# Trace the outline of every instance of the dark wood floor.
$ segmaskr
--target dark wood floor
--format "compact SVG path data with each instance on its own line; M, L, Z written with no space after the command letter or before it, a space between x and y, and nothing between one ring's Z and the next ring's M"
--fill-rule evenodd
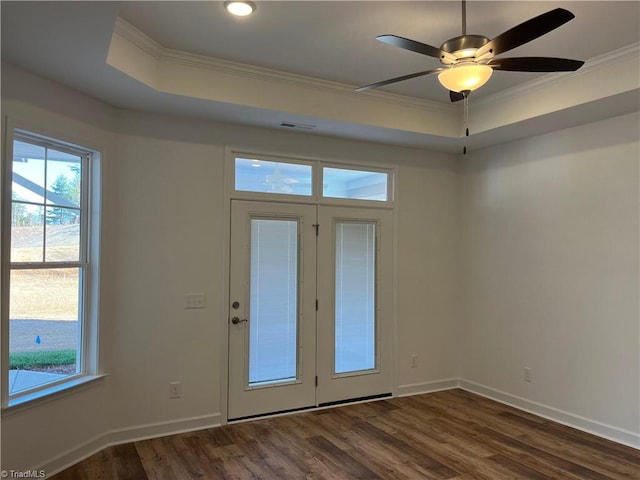
M461 390L450 390L431 394L385 400L223 426L211 429L111 447L54 476L54 480L81 479L93 480L124 479L296 479L444 479L473 480L524 479L531 480L554 479L640 479L640 451L614 443L503 405Z

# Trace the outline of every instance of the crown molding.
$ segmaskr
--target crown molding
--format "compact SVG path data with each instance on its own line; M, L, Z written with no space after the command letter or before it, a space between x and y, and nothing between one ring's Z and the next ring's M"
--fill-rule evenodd
M124 39L137 48L148 54L160 62L176 64L193 68L218 72L257 80L289 84L333 94L352 96L356 95L375 101L415 108L424 111L437 111L450 113L457 111L457 106L418 98L378 91L371 91L358 93L354 92L354 86L346 84L252 65L166 48L122 18L117 16L113 33Z
M511 98L520 96L526 93L530 93L553 85L562 82L575 80L582 76L592 74L597 71L603 69L610 68L616 64L625 62L640 57L640 42L638 42L590 59L586 61L582 68L573 72L561 72L548 74L540 77L533 80L480 99L474 102L476 106L480 107L498 102L504 102Z
M164 47L159 43L138 29L130 23L120 17L116 17L113 33L127 40L133 45L158 60L162 58Z

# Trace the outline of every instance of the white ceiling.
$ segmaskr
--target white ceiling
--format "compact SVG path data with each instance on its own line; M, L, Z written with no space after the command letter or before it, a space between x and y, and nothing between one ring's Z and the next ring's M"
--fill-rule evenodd
M348 85L354 87L405 74L437 67L437 60L380 43L375 40L376 35L391 33L436 46L461 33L461 3L456 1L365 2L320 1L259 1L256 13L246 19L227 15L222 2L12 2L2 1L2 60L53 79L119 107L262 125L277 125L288 118L322 127L329 122L313 115L288 115L263 108L160 92L108 65L106 59L117 18L121 18L165 48ZM511 1L467 1L467 32L493 37L514 26L553 8L562 7L574 12L576 18L550 33L501 56L551 56L588 60L640 42L640 2L558 1L549 2ZM434 75L385 87L389 93L442 104L446 108L451 108L447 94ZM486 86L473 93L473 99L489 98L537 79L542 75L497 71ZM341 134L364 138L402 142L403 135L355 123L341 130ZM413 131L404 134L407 144L419 144Z

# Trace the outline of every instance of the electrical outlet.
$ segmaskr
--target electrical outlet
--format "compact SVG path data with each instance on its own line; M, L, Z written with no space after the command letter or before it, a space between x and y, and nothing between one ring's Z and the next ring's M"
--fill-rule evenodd
M182 389L181 382L170 382L169 387L169 398L174 399L176 398L180 398L181 396Z
M205 308L205 293L190 293L185 295L185 304L184 309L201 309Z
M524 381L527 382L532 382L532 369L528 367L524 367Z
M410 364L411 368L417 368L418 364L418 358L416 354L412 354L410 357Z

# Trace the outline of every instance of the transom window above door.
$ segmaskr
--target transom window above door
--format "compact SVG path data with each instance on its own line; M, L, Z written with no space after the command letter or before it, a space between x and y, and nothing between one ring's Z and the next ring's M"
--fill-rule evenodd
M235 157L235 190L240 191L273 194L313 196L312 184L312 172L313 168L311 165L271 161L252 158Z
M296 197L304 203L309 202L359 204L370 204L374 203L378 206L391 206L394 200L395 173L393 169L359 165L331 163L296 159L231 153L231 163L232 189L234 198L273 199L279 196L286 198Z
M385 172L361 170L357 170L342 168L322 167L322 172L323 184L322 195L327 198L334 198L364 200L384 202L389 200L388 193L389 173Z

